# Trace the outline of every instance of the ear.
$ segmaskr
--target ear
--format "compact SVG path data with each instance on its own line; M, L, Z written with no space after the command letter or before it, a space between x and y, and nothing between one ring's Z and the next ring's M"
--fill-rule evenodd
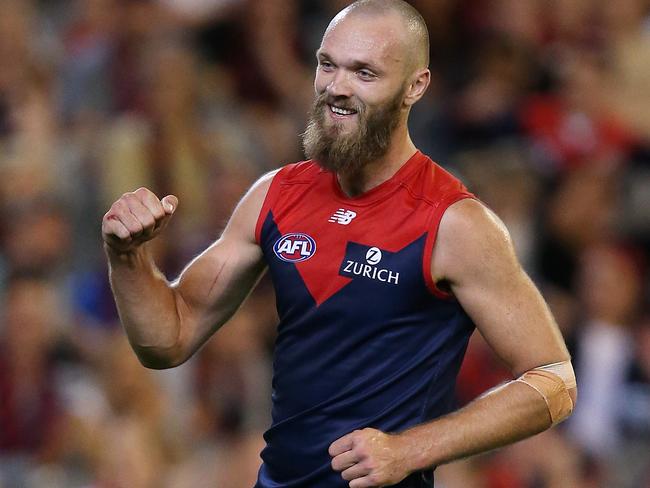
M412 76L404 97L404 104L410 107L416 103L424 94L429 86L431 79L431 75L430 70L425 68L426 69L421 69L415 72Z

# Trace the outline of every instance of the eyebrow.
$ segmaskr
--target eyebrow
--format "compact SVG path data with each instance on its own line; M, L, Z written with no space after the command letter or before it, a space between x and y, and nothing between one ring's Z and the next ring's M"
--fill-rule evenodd
M322 49L318 49L315 54L317 59L324 58L331 59L329 55L324 51Z
M382 74L384 71L377 66L368 62L360 60L353 60L348 66L349 68L354 70L365 69L372 71L376 74ZM331 56L324 51L320 49L316 51L316 56L318 60L325 59L332 61Z

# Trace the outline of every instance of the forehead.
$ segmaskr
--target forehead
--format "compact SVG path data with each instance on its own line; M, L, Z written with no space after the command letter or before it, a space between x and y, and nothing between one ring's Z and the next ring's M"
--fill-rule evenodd
M321 44L320 51L340 60L339 62L349 61L354 62L360 61L372 64L379 64L387 67L400 65L404 63L405 53L405 37L401 20L395 14L385 14L381 15L348 15L334 19L326 31Z

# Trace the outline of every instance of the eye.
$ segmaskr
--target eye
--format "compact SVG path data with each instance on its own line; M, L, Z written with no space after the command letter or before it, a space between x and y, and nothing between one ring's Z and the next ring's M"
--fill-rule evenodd
M357 75L363 80L371 80L377 77L376 76L376 75L371 71L367 69L361 69L357 71Z
M319 66L322 70L327 71L329 71L333 69L334 67L334 65L330 62L326 60L322 60L320 61L319 62Z

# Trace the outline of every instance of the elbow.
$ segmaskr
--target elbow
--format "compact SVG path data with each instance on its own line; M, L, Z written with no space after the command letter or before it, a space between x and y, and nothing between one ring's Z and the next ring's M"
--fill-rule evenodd
M566 420L570 415L571 416L576 407L577 399L578 395L577 384L575 377L573 374L572 380L569 384L565 384L566 392L568 396L570 405L567 412L565 416L562 420Z
M526 384L535 390L543 398L550 421L549 427L557 424L565 420L571 415L574 410L577 399L577 387L575 375L572 367L570 361L564 361L535 368L526 372L516 380Z
M549 408L551 415L552 424L549 427L565 421L570 417L575 409L577 398L577 388L575 385L574 387L566 389L564 394L565 402L557 402L565 404L563 406L558 404L558 410L554 412Z
M573 387L565 389L564 397L565 399L563 402L558 400L558 411L554 412L551 412L552 421L552 425L555 425L568 419L572 414L574 412L577 400L577 386L573 386ZM563 407L559 405L563 403Z
M152 358L148 356L138 355L138 358L142 366L148 369L157 370L162 370L174 368L180 364L166 359L156 358Z
M143 366L149 369L159 370L170 369L178 366L182 364L187 360L187 356L177 347L164 348L152 347L134 346L134 350L139 361Z
M577 386L574 387L567 390L572 403L571 411L569 413L570 416L575 409L575 408L577 401L578 393Z

